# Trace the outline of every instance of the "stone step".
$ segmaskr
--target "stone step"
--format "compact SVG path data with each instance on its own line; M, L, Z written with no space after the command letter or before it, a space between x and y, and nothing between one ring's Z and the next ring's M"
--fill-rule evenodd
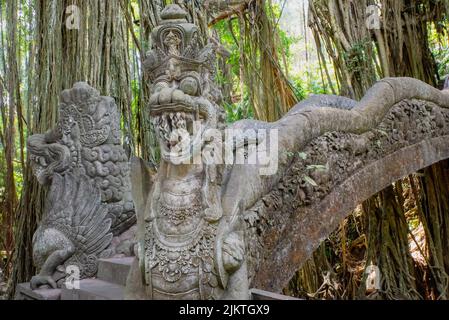
M100 280L123 286L126 286L126 281L131 265L133 261L134 257L125 257L123 258L100 259L99 261L97 277Z
M253 288L254 289L250 289L250 292L252 300L302 300L304 299L299 299L294 297L288 296L267 291Z
M61 300L124 300L124 286L104 281L97 279L85 279L80 281L80 289L69 289L65 288L61 289Z
M125 287L123 286L97 279L85 279L80 281L80 289L73 289L71 290L66 288L58 289L45 289L31 290L29 283L22 283L17 286L15 299L18 300L123 300ZM304 300L253 288L250 292L252 300Z
M31 290L30 283L21 283L16 286L15 296L14 299L17 300L60 300L61 293L61 289L50 289L44 288L35 290Z

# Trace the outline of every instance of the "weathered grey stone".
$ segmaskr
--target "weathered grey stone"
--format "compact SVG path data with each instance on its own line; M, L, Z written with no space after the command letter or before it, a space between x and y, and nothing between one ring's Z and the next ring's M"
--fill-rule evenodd
M136 235L137 227L138 226L134 225L126 231L119 235L114 237L111 242L109 249L113 252L113 256L118 258L123 257L127 257L134 256L134 248L136 244Z
M61 290L61 300L123 300L124 291L124 287L116 284L96 279L85 279L80 281L80 289L68 289L64 287Z
M32 288L48 285L59 288L68 274L75 272L73 268L78 268L81 279L96 276L98 258L114 255L120 242L110 246L113 236L118 237L135 223L135 214L130 189L128 160L120 141L119 118L113 98L100 96L98 92L87 84L81 82L75 84L72 89L62 91L60 99L58 126L44 134L34 134L28 140L28 149L35 175L41 184L50 186L43 219L33 238L33 260L39 272L31 281Z
M249 282L257 289L280 292L297 269L310 255L317 246L358 203L405 175L449 157L449 145L445 142L449 134L449 94L447 90L440 91L412 78L389 78L378 82L360 102L334 96L316 96L297 105L281 120L271 123L249 120L239 121L228 127L234 129L278 130L278 169L274 175L259 175L262 164L213 164L204 161L200 164L179 164L196 153L195 144L218 151L222 146L201 131L191 130L192 122L200 121L204 129L225 129L223 111L219 106L220 94L213 85L213 46L202 44L195 25L187 23L179 7L171 5L163 11L161 25L152 32L153 47L144 64L152 83L153 92L148 106L161 148L162 161L157 175L152 174L141 160L134 159L132 163L132 191L137 213L138 255L131 268L127 282L126 297L130 299L249 299ZM247 145L268 145L271 140L243 134L244 142L233 146L234 153L246 147L246 158L251 155ZM184 130L193 136L188 143L176 133Z
M120 258L99 259L97 279L84 279L79 282L79 289L76 288L77 283L71 282L68 290L66 285L62 284L60 288L56 289L46 288L32 289L29 282L17 285L15 299L18 300L123 300L125 282L133 260L132 256Z
M394 182L408 175L449 157L448 139L449 135L428 139L413 145L405 147L365 166L351 172L352 167L340 177L334 177L335 185L330 189L324 185L320 192L314 188L307 188L301 181L292 186L291 176L287 176L279 185L279 189L275 190L264 199L267 205L260 203L246 212L248 226L251 219L260 219L248 229L248 238L262 240L256 233L261 232L263 236L263 242L259 244L253 242L250 246L261 259L255 261L253 286L275 292L281 292L286 286L298 268L308 259L323 240L338 227L338 224L362 202ZM311 204L306 206L302 204L309 197ZM281 196L280 191L287 190L288 194ZM309 190L303 191L305 187ZM304 192L305 196L300 196Z
M30 285L30 283L22 283L17 285L15 295L15 300L60 300L61 296L61 289L50 289L42 288L33 290Z
M124 286L126 285L126 281L132 262L134 258L132 257L123 257L125 258L120 258L100 259L99 262L97 278L103 281Z

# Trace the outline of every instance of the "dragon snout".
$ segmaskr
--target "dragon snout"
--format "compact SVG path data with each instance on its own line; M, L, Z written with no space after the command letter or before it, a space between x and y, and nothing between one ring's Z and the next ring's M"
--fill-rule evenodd
M178 89L174 88L163 88L163 89L153 94L150 98L150 104L153 105L163 105L179 103L188 103L192 101L191 97L186 94L182 91Z

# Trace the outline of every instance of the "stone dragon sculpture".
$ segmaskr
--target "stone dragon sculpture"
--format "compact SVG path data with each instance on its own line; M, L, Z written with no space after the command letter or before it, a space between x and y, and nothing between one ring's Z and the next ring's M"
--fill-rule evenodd
M302 230L312 223L324 230L325 221L319 220L320 214L301 215L302 208L310 206L326 196L332 188L363 166L404 146L434 136L449 134L449 94L410 78L388 78L377 83L360 102L336 96L315 96L297 105L279 121L272 123L249 120L239 121L226 127L219 92L214 85L214 46L209 44L204 45L198 35L198 28L187 20L187 14L177 5L169 5L162 11L160 25L152 31L152 50L148 53L144 66L152 83L152 93L148 107L161 147L161 162L158 174L152 175L142 160L133 158L131 168L132 191L137 213L138 254L127 279L126 299L248 299L250 283L280 291L281 282L292 276L290 269L279 273L279 269L273 271L292 249L293 242L289 242L290 230L302 245L300 253L310 254L325 236L323 232L312 233ZM211 163L205 160L188 162L205 150L221 151L225 147L217 142L221 137L212 137L206 133L210 128L240 130L232 144L234 156L242 149L245 160L251 157L250 145L266 148L277 140L277 170L271 174L260 174L260 170L274 163L261 161L254 164L228 163ZM266 135L249 134L251 130L267 131ZM302 254L298 254L292 264L301 262ZM273 138L267 133L274 130L277 134ZM280 280L271 280L274 271ZM320 163L320 170L312 170ZM329 225L336 225L332 217Z
M40 272L31 280L31 286L35 288L45 284L55 287L56 281L61 279L61 267L70 264L80 267L81 278L92 277L96 272L96 261L101 255L106 256L113 253L108 247L113 236L118 236L135 224L135 214L130 189L128 158L120 143L119 115L113 98L100 96L98 92L86 83L75 83L74 88L61 92L59 111L59 120L56 127L44 134L34 134L28 140L28 149L33 170L40 184L51 186L43 219L33 238L33 251L34 263Z

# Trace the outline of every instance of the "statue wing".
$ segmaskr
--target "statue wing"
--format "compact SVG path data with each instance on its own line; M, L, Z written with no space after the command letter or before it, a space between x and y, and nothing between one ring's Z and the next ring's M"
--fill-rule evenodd
M53 227L64 233L74 244L76 248L76 252L81 252L87 256L92 255L98 255L110 245L113 236L110 231L111 225L111 219L106 218L107 212L106 206L101 203L101 196L100 191L86 175L75 175L72 173L67 173L63 175L55 174L52 179L53 180L47 201L47 210L48 214L45 220L47 226Z

